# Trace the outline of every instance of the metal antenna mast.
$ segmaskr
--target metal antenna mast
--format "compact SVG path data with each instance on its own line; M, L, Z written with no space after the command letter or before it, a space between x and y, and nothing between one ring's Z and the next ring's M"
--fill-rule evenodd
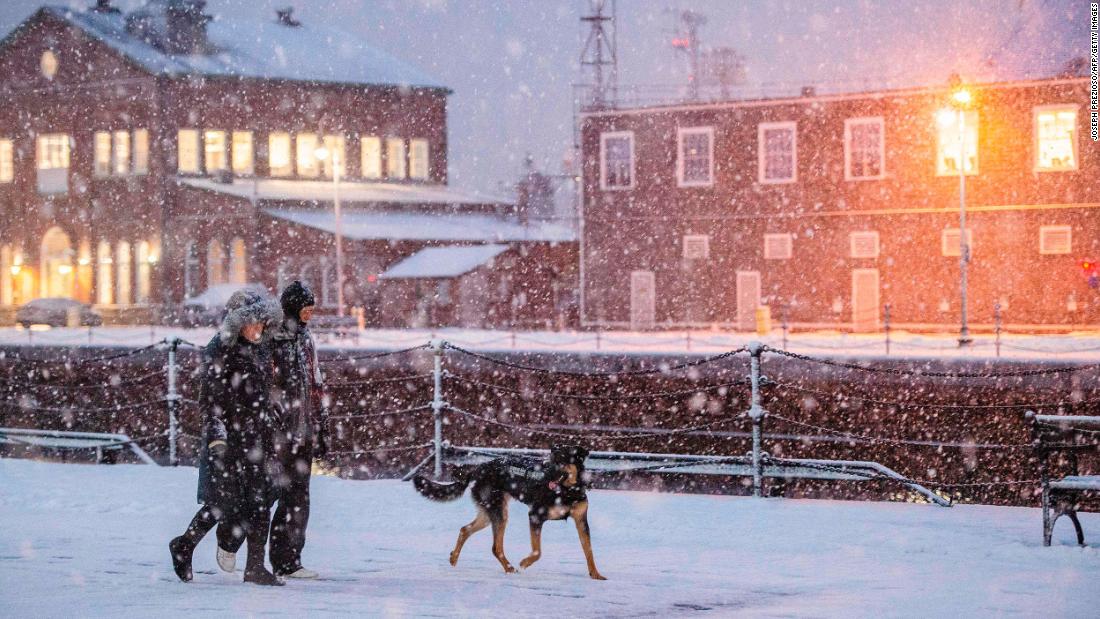
M587 105L596 108L606 107L617 99L617 49L616 0L586 0L590 13L581 16L581 22L590 25L580 60L582 71L591 73L591 90Z

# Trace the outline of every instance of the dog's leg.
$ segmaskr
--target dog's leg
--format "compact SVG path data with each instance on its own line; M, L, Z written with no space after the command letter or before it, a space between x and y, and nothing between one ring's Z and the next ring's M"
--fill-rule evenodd
M486 512L482 507L478 506L476 518L470 523L461 528L455 547L450 556L450 565L456 566L461 551L465 542L472 534L485 528L490 525L490 519Z
M489 516L493 531L493 540L492 553L501 564L506 573L515 573L516 569L511 565L504 553L504 536L508 518L507 498L499 504L499 509L490 509Z
M543 520L535 514L533 512L530 516L530 529L531 551L530 555L522 560L520 564L522 568L526 569L540 559L541 555L541 532L543 524Z
M584 500L572 507L570 514L574 521L577 529L580 542L587 564L589 574L592 579L601 580L607 580L599 572L595 564L591 544L589 524L587 520L588 502Z

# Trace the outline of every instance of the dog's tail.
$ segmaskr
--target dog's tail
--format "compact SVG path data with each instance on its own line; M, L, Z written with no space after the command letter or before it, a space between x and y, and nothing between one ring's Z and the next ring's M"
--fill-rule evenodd
M421 475L416 475L413 479L414 486L421 495L433 501L446 502L456 500L462 496L472 480L472 475L476 467L464 466L457 466L451 472L452 482L440 482L429 479Z

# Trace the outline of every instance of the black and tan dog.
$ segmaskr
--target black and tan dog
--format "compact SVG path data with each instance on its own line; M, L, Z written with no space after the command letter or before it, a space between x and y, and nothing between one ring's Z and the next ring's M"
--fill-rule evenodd
M589 575L592 579L606 580L598 571L594 562L587 517L588 505L584 476L584 462L589 450L578 446L553 446L548 461L541 462L515 457L504 457L480 464L455 467L452 473L453 482L444 483L417 476L413 481L419 494L436 501L452 501L461 497L468 486L472 485L472 497L477 507L477 517L460 530L456 545L450 556L450 564L455 565L465 542L474 533L492 524L493 536L492 552L508 574L516 571L504 554L503 543L508 517L508 499L513 498L529 506L529 520L532 551L530 555L521 561L520 566L526 569L541 557L541 529L546 521L573 518L587 563Z

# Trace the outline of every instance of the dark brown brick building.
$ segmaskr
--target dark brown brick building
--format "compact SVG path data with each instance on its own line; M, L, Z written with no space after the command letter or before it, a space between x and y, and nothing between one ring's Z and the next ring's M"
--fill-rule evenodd
M0 42L0 212L0 308L10 309L38 297L71 297L95 304L109 321L148 320L211 287L257 281L272 288L292 278L304 278L319 291L323 308L336 306L335 198L340 195L345 233L345 305L366 304L387 294L379 276L395 263L427 247L504 243L513 247L543 245L563 251L555 277L568 278L574 262L572 232L548 225L518 226L506 201L457 191L447 186L447 86L412 66L366 45L358 35L299 21L286 10L257 23L211 16L200 0L150 0L140 9L125 13L102 1L87 10L44 6ZM550 280L515 284L517 288L550 289ZM385 319L388 324L403 324L415 318L398 314ZM430 300L435 289L415 287Z
M965 112L950 106L953 91L947 86L881 92L670 106L590 111L583 116L584 184L582 241L582 322L587 325L676 327L717 325L752 328L757 306L769 304L773 317L783 313L794 328L878 329L888 303L895 327L921 329L956 329L960 315L959 154L965 148L970 322L978 329L992 326L995 304L1000 304L1007 327L1027 329L1094 327L1100 322L1100 299L1094 261L1100 258L1100 148L1089 137L1088 80L1075 78L968 86L972 99Z

